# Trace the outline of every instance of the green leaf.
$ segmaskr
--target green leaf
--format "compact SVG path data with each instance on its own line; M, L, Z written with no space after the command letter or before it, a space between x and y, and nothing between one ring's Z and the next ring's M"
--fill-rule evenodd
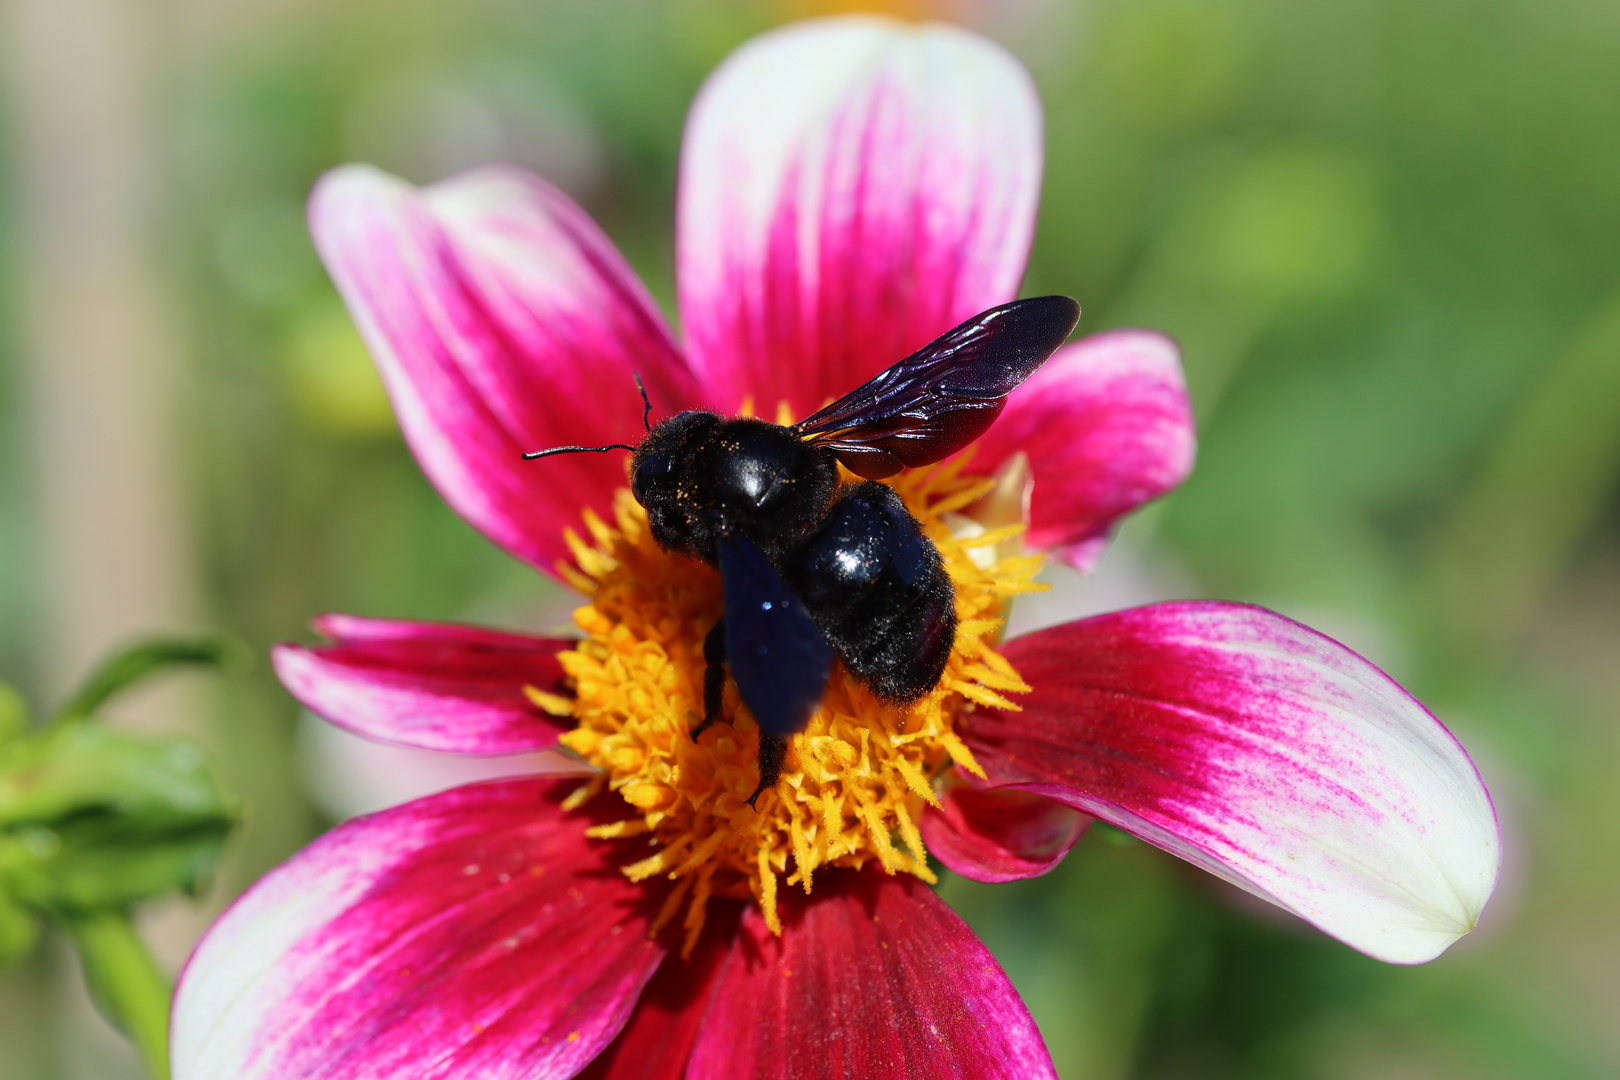
M236 810L199 750L184 742L136 737L89 724L58 728L0 751L0 885L21 901L54 910L127 905L177 888L195 890L217 858L223 841L237 819Z
M158 969L152 957L136 933L126 911L95 911L64 918L59 922L78 950L91 994L101 1012L133 1039L153 1080L165 1080L169 1077L168 1030L171 987Z
M29 714L26 701L16 689L9 684L0 681L0 747L26 734L29 728Z
M230 826L225 822L157 835L128 828L126 824L106 814L67 823L62 829L31 827L0 837L0 886L30 905L54 911L78 911L135 904L178 889L193 893L199 891L218 858Z
M227 667L244 666L250 655L238 642L220 635L205 635L193 638L156 639L138 644L123 651L102 664L59 711L53 722L85 718L118 693L153 674L176 665L200 664Z
M137 736L93 726L58 729L12 746L0 758L0 828L30 824L50 825L68 817L94 812L109 812L159 828L192 823L200 817L231 816L223 790L200 750L185 741Z

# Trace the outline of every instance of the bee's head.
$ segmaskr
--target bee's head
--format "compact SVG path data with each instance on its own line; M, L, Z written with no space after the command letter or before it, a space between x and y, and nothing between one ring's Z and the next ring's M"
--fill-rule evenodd
M837 486L837 467L833 456L802 441L792 429L750 418L725 419L711 412L683 411L652 426L638 447L616 444L598 447L569 446L524 455L531 458L557 453L632 449L631 494L646 511L652 536L664 547L715 564L718 538L723 535L748 536L772 558L799 542L822 518Z
M631 467L631 488L633 496L653 516L659 507L673 504L681 487L681 481L696 452L711 440L722 421L716 414L698 411L685 411L664 420L652 428L635 452Z
M647 510L652 535L665 547L713 563L717 560L717 538L722 535L749 536L769 555L797 543L823 515L837 484L836 464L830 455L804 444L787 428L753 419L725 419L710 412L683 412L656 425L637 450L632 463L631 486L634 497Z

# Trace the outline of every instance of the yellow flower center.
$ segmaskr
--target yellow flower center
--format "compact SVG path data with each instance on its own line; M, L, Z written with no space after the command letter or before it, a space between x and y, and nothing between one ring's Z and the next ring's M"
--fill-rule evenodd
M758 728L728 679L721 719L694 742L688 733L703 719L703 638L722 614L722 585L715 569L662 549L650 534L644 510L623 489L617 494L612 525L587 510L584 518L590 544L570 530L567 538L579 567L562 569L591 600L574 614L585 638L559 657L574 689L574 698L528 691L543 708L578 722L560 741L602 771L571 798L575 807L606 789L625 801L625 819L588 830L593 837L647 836L650 852L622 870L635 881L662 874L678 882L654 928L655 934L686 906L687 950L696 943L710 896L754 897L771 929L781 932L775 902L779 876L810 893L814 872L824 867L858 867L875 858L888 873L905 872L933 882L917 823L924 804L938 805L934 785L949 764L983 775L955 730L961 715L979 705L1017 709L1003 694L1030 689L994 647L1010 597L1043 588L1033 581L1042 561L1019 550L1020 523L989 529L960 514L995 489L995 479L961 475L961 458L932 469L903 473L891 483L940 550L955 589L959 628L944 675L933 692L909 706L882 702L835 661L824 699L803 732L790 737L779 781L751 807L744 802L757 786Z

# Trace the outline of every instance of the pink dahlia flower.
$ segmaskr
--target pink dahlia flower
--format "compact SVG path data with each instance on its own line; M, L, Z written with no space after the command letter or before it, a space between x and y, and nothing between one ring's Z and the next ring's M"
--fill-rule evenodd
M677 248L683 344L598 227L544 180L496 168L417 190L368 168L342 168L320 182L310 212L317 243L380 365L407 440L445 499L496 543L584 591L577 639L329 615L315 624L331 644L278 648L276 670L300 702L336 723L381 741L476 755L565 746L581 758L581 778L525 777L464 787L341 825L263 879L217 922L189 961L177 993L172 1054L179 1080L357 1078L1050 1077L1051 1062L1024 1006L985 947L931 891L925 849L966 877L996 882L1046 873L1098 817L1211 871L1382 960L1430 960L1473 926L1497 876L1499 839L1489 798L1466 753L1431 714L1372 664L1315 631L1257 607L1209 602L1160 604L1082 620L1000 643L1001 617L1039 565L1016 538L1084 564L1120 515L1180 482L1193 460L1193 427L1174 345L1152 332L1118 331L1068 344L1012 396L1001 419L967 454L892 482L942 552L956 590L960 632L940 687L914 706L885 705L836 667L821 709L789 748L780 781L751 808L758 729L728 688L723 723L691 740L702 706L701 640L721 610L718 574L652 543L617 454L520 461L523 450L640 439L639 371L659 416L690 408L808 414L963 319L1015 296L1032 233L1041 167L1040 108L1026 72L997 46L959 30L850 17L790 27L745 45L708 80L689 118L680 177Z

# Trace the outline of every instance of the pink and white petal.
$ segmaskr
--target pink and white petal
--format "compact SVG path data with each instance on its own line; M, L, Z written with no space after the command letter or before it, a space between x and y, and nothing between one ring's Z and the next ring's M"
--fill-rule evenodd
M1056 1076L1043 1041L1021 1000L987 949L955 914L924 885L909 876L887 877L873 866L863 871L839 870L817 876L811 898L791 889L779 895L784 933L774 937L755 906L745 911L738 942L725 959L686 1074L686 1080L727 1080L743 1076L765 1080L797 1080L857 1076L871 1080L975 1077L1031 1079Z
M625 485L626 460L620 453L579 454L525 463L521 452L568 444L637 443L642 436L642 406L632 376L639 371L660 414L688 407L700 399L695 382L649 295L605 236L578 207L545 181L508 167L482 169L421 190L368 167L346 166L323 176L310 201L310 224L317 248L380 368L405 436L429 478L458 512L501 546L547 571L568 553L561 534L588 506L606 514L615 488Z
M973 314L1013 298L1022 276L1033 229L1043 163L1040 103L1026 70L999 46L965 31L937 24L917 25L867 15L803 22L756 38L730 56L710 77L692 106L683 146L677 213L677 256L682 320L695 364L727 410L751 394L767 417L784 399L801 416L842 395Z
M1196 444L1194 420L1175 343L1161 334L1139 330L1120 330L1093 335L1064 347L1010 396L1003 414L977 443L972 469L990 473L1020 450L1030 460L1033 479L1028 540L1033 545L1054 550L1069 563L1085 570L1101 552L1110 529L1121 516L1176 487L1192 470Z
M411 747L466 754L501 755L550 748L570 723L543 711L525 693L526 686L552 693L563 693L563 672L555 654L576 644L568 639L535 637L456 624L408 622L329 614L316 620L315 628L333 643L309 647L283 643L272 651L272 664L285 687L307 708L337 725L370 738Z
M1354 652L1309 628L1258 607L1210 601L1149 605L1050 628L1008 642L1003 652L1035 690L1021 701L1023 712L978 711L963 734L993 787L1021 789L1053 798L1123 828L1312 922L1331 935L1376 958L1408 964L1430 960L1474 926L1498 876L1501 843L1490 798L1467 753L1435 717L1389 677Z
M940 809L925 808L919 828L928 851L954 872L980 882L1003 882L1041 876L1055 867L1082 837L1093 818L1062 803L1027 792L1015 790L981 790L964 782L947 787L940 795Z
M174 1006L172 1050L175 1080L439 1080L450 1077L571 1077L614 1039L666 954L646 933L661 893L628 882L616 868L635 855L624 845L587 840L583 830L593 816L561 812L559 799L578 784L527 778L460 788L341 825L255 884L208 932L183 971Z
M682 1080L722 962L734 946L743 905L734 901L710 900L704 930L690 958L669 957L645 989L630 1020L613 1043L580 1074L580 1080Z

